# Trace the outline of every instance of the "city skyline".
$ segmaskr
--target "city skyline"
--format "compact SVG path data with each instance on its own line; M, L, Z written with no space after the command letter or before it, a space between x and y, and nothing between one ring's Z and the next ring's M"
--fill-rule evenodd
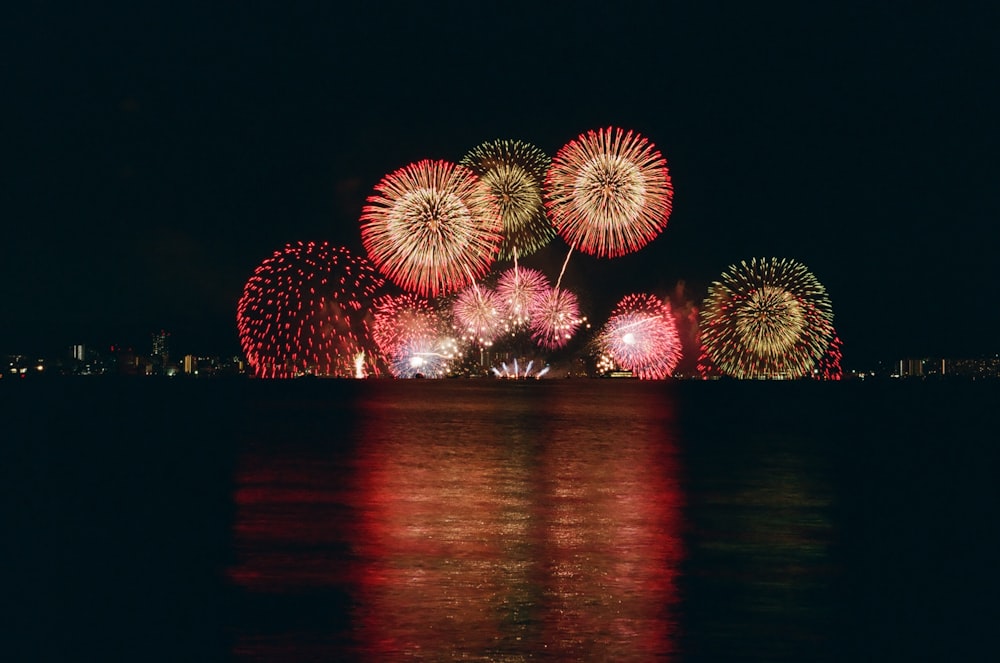
M668 162L675 189L674 210L663 233L636 253L611 260L574 254L565 283L588 296L586 315L599 324L622 296L643 291L662 297L683 288L695 304L730 265L754 258L787 258L804 262L829 291L846 366L865 365L887 356L980 356L995 353L998 312L981 297L994 288L995 154L1000 142L991 74L999 60L984 22L971 11L910 8L895 14L861 3L825 8L778 4L764 11L726 3L705 7L639 5L611 12L597 4L492 13L480 8L446 13L431 5L315 9L311 14L251 7L156 10L123 4L101 10L26 8L13 18L5 87L11 91L5 125L12 131L5 163L7 251L0 270L0 352L45 352L74 344L141 343L152 330L164 329L209 354L237 352L236 305L246 281L259 263L291 241L328 241L363 256L359 219L366 199L383 175L426 157L457 162L478 144L493 139L529 140L550 156L582 132L613 126L636 130L654 142ZM557 271L568 247L558 237L531 259L548 272Z

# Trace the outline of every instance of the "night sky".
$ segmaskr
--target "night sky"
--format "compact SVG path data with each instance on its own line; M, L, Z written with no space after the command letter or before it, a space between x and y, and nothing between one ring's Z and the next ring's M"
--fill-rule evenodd
M574 253L563 284L583 294L591 321L600 322L620 296L633 292L672 293L680 282L694 302L729 264L756 256L793 258L806 264L830 292L847 368L905 356L969 356L998 352L997 255L1000 54L995 17L943 2L938 10L875 2L353 3L205 2L191 4L26 2L2 21L2 180L3 256L0 262L0 353L58 352L74 343L145 345L156 328L169 330L177 351L206 354L238 352L234 311L244 283L258 264L289 241L326 240L362 253L358 218L364 201L382 176L421 158L457 160L481 142L504 137L531 142L551 155L582 132L612 125L635 130L651 140L667 159L675 189L674 212L664 233L637 254L609 261ZM537 258L554 277L568 247L558 239Z

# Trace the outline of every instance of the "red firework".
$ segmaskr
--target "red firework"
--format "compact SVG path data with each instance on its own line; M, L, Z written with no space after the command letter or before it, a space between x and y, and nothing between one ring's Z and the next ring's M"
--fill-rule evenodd
M560 149L547 172L545 183L545 206L559 235L571 246L598 257L618 257L638 250L652 240L665 228L672 209L673 188L665 160L655 146L637 133L614 128L584 133Z
M440 335L442 327L440 316L427 300L411 293L405 293L397 296L389 295L378 298L374 304L374 323L372 327L372 337L385 357L392 357L405 345L412 340L435 337Z
M682 348L676 322L669 304L652 295L644 294L632 294L624 298L618 303L598 337L598 342L602 350L608 354L617 366L631 371L641 379L662 379L670 376L680 360Z
M435 296L457 290L486 274L497 257L501 238L502 222L500 209L489 188L471 169L445 161L423 160L400 169L382 178L361 214L361 236L364 247L378 270L399 286L424 296Z
M580 316L577 296L567 290L556 287L548 289L537 296L529 310L531 337L540 347L551 350L562 348L571 338L584 319Z
M837 381L842 379L843 373L841 364L843 343L835 332L829 346L824 354L817 362L813 369L811 376L816 379Z
M322 243L299 243L287 245L260 264L245 285L237 307L237 327L241 345L255 376L269 378L285 378L308 374L335 377L354 377L378 373L375 349L369 335L371 299L383 285L383 281L365 258L352 256L347 249Z

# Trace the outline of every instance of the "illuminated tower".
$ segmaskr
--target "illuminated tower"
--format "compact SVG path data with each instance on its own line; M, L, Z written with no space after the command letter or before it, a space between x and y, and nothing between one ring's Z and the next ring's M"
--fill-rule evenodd
M169 361L169 333L162 330L152 334L152 349L151 356L154 373L161 374L165 372Z

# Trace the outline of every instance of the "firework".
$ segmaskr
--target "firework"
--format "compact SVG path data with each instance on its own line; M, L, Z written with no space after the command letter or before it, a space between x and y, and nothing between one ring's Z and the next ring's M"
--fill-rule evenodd
M460 163L475 172L490 189L499 204L502 219L503 237L499 250L499 259L514 259L532 253L546 244L555 236L555 230L545 213L542 194L545 175L550 162L549 157L537 147L522 141L498 140L482 144L463 157Z
M522 267L509 269L501 273L496 284L496 291L500 298L503 313L512 329L518 329L528 324L530 318L529 314L532 304L539 295L548 291L550 287L548 279L543 273L537 270Z
M457 327L461 332L464 339L485 346L490 346L493 342L504 330L503 304L498 294L493 290L474 283L460 293L452 308Z
M536 297L529 310L531 337L540 347L551 350L563 347L572 337L584 319L580 316L577 296L564 289L552 288L541 293Z
M618 367L629 370L640 379L662 379L671 375L681 357L681 343L676 323L669 304L652 295L644 294L633 294L622 299L617 305L598 336L598 343L601 348Z
M793 260L756 258L728 269L718 282L712 284L699 316L705 365L715 367L723 374L738 378L797 378L806 375L829 346L833 336L832 307L825 289L804 265Z
M376 299L373 306L374 318L372 329L372 338L386 357L395 354L400 347L410 339L416 337L427 337L436 335L440 326L438 313L427 300L411 293L407 293L400 295L387 295Z
M459 341L443 332L434 337L413 337L399 346L395 354L390 357L390 370L395 377L402 378L422 377L433 378L445 377L449 372L453 362L460 353Z
M448 332L447 322L438 310L424 299L410 293L397 296L386 296L376 300L372 335L384 355L388 358L390 370L395 377L407 378L419 375L426 377L442 377L446 375L452 361L458 353L458 343Z
M842 356L842 343L838 335L834 332L833 337L827 349L816 363L812 372L812 376L816 379L837 381L842 379L843 372L841 364Z
M423 160L400 169L382 179L362 210L361 229L362 242L376 268L400 287L424 296L434 296L457 290L485 274L497 257L502 227L500 209L486 184L469 168L444 161Z
M515 357L510 365L502 361L500 367L492 367L492 372L496 377L506 379L539 379L547 374L550 370L550 366L546 365L536 372L532 373L533 368L535 363L533 359L528 361L523 369L518 365L518 361Z
M585 133L559 149L547 172L544 188L546 208L558 233L570 246L599 257L618 257L638 250L653 239L665 228L672 209L673 188L665 160L653 144L637 133L614 128Z
M237 307L237 327L241 346L255 375L259 377L284 378L307 374L337 377L353 377L378 373L377 356L369 335L371 301L384 283L367 259L352 256L347 249L330 246L326 243L300 242L286 246L261 263L245 285Z

